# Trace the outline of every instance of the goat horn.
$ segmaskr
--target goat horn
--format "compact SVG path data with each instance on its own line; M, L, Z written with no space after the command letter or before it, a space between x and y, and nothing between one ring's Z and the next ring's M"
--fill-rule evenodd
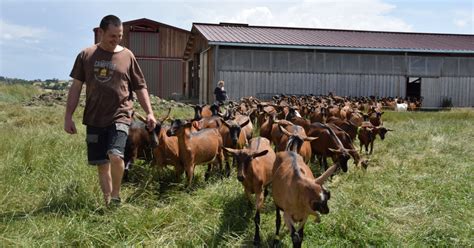
M134 114L138 119L146 124L147 122L146 118L141 115L137 112L134 112Z
M327 180L327 178L333 174L337 168L337 163L336 163L329 168L321 175L316 179L315 178L315 182L321 185Z
M278 125L279 129L285 134L288 136L292 136L292 134L282 126L280 125Z
M163 122L167 120L170 116L170 114L172 109L171 106L168 110L167 115L165 117L164 116L160 122Z

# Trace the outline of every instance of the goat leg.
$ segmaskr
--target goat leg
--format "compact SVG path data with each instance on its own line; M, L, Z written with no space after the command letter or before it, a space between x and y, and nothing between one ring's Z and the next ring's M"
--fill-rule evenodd
M257 208L256 213L254 218L255 228L255 233L254 240L253 242L254 246L260 246L260 234L259 230L260 226L260 213L258 209Z
M300 248L302 243L302 237L300 237L300 233L298 230L298 233L293 225L291 225L291 237L293 245L294 248ZM301 229L302 231L302 228Z
M228 160L226 160L225 167L225 176L228 178L230 175L231 170L230 167Z
M275 237L273 243L273 247L278 247L278 246L280 242L279 233L281 225L281 220L280 209L277 205L276 208L276 230Z
M212 166L209 162L207 166L208 166L208 167L205 173L205 181L207 181L209 179L212 167Z

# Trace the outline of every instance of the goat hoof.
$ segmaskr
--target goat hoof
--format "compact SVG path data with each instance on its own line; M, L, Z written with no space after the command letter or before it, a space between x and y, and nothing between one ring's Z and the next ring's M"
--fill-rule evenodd
M260 239L254 239L253 243L254 247L260 247Z
M280 247L280 240L276 239L275 240L274 238L272 247Z

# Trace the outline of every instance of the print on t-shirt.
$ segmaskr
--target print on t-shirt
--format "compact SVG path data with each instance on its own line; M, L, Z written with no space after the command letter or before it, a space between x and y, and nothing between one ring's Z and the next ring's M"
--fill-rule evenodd
M102 83L108 82L112 77L116 67L116 64L114 64L110 61L105 61L101 60L103 61L96 61L94 65L94 75L96 80Z

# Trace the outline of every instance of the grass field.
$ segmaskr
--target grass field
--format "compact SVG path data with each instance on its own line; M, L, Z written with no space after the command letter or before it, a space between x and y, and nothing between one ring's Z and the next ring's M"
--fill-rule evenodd
M142 163L133 170L130 183L124 185L122 195L125 202L118 210L104 209L95 169L87 165L85 149L85 128L80 124L82 109L76 111L75 120L80 132L76 135L68 135L62 130L64 107L59 105L27 107L21 103L39 92L31 87L0 86L0 247L19 246L127 246L140 245L158 247L239 247L252 245L254 226L253 222L254 210L248 206L242 187L235 178L236 172L229 178L212 177L208 182L204 181L204 166L199 166L192 189L184 189L183 181L175 181L172 168L159 172ZM351 165L348 173L337 175L326 185L331 192L330 214L322 216L321 223L315 223L313 217L306 225L303 246L307 247L414 246L471 247L474 242L474 109L455 109L448 112L384 113L385 126L394 129L382 143L378 138L367 171ZM264 247L270 246L274 237L275 215L271 197L267 197L261 219L261 234ZM191 117L192 108L173 108L173 117ZM288 230L284 227L282 238L284 246L292 246ZM158 115L164 115L165 109L158 109Z

